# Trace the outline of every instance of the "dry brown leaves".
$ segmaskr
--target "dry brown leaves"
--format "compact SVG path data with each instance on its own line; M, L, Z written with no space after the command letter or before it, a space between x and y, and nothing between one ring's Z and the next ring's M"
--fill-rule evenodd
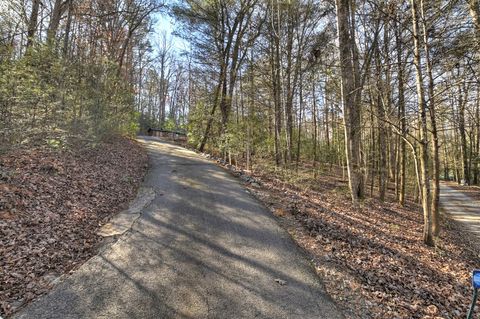
M62 151L41 147L17 149L0 157L0 315L8 315L48 289L54 279L78 266L94 254L101 239L94 232L115 213L121 210L134 196L147 168L147 157L145 152L135 141L118 138L101 144L94 148L80 147Z
M269 173L260 173L255 176L264 185L261 189L250 187L251 191L271 208L272 212L279 217L297 242L310 253L317 266L317 270L324 279L327 291L343 307L350 318L465 318L471 295L470 271L477 266L478 256L465 246L461 231L447 226L443 231L437 248L426 247L422 241L422 216L417 205L410 203L403 208L393 203L382 203L374 199L366 201L359 210L354 208L345 192L337 190L341 184L338 176L319 176L314 183L317 187L303 187L312 181L301 181L302 188L289 184Z

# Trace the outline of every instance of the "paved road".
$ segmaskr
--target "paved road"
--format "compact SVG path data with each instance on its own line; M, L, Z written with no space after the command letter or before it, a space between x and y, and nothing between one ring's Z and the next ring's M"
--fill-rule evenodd
M17 314L16 318L228 318L342 318L341 314L322 289L322 285L308 261L286 232L280 228L270 213L259 203L229 174L194 153L168 143L149 140L143 140L149 151L152 166L143 186L156 192L153 200L143 209L130 230L120 236L119 240L85 264L55 287L50 293ZM284 280L286 285L278 284L275 279Z
M440 204L444 212L448 214L450 218L454 219L462 225L468 231L480 241L480 204L478 200L473 199L467 195L450 187L445 183L441 183Z

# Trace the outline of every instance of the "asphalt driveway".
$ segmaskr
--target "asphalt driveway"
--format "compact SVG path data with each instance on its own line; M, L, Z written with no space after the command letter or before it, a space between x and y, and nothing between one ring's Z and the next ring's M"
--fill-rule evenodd
M144 189L150 190L153 195L151 200L140 212L130 228L113 244L87 262L71 275L62 280L52 291L17 314L15 318L239 318L343 318L339 311L323 290L322 285L306 257L267 209L250 195L239 182L222 169L192 152L168 143L141 138L149 152L151 168L144 183Z

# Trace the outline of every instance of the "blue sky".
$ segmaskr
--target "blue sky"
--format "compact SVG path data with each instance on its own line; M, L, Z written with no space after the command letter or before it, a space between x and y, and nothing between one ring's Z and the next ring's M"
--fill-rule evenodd
M150 35L153 44L154 42L155 44L156 38L160 36L163 31L166 34L168 39L171 39L172 44L172 48L178 53L183 50L188 50L188 42L179 37L173 35L173 33L179 26L175 23L175 19L174 19L167 14L163 13L158 13L153 16L156 21L154 25L154 33Z

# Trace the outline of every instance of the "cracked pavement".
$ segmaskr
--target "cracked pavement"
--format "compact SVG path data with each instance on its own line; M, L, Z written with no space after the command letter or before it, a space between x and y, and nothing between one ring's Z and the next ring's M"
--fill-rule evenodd
M129 229L114 242L70 275L65 277L49 293L16 314L14 318L222 318L344 318L325 292L321 282L305 255L267 209L249 194L238 181L227 172L192 152L166 142L144 138L140 140L148 150L151 167L142 186L155 192L154 198L142 210Z

